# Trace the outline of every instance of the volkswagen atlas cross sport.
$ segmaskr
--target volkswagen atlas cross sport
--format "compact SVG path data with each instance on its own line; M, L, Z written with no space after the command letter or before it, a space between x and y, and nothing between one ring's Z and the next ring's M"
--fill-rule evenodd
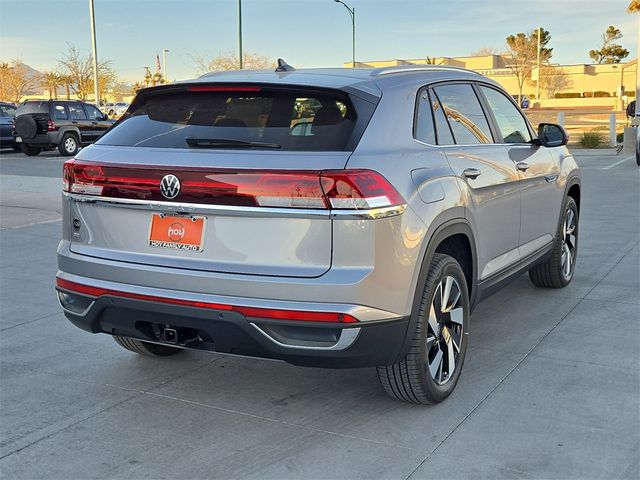
M326 367L376 367L384 391L396 398L419 404L443 401L457 384L468 347L470 314L476 304L525 270L537 287L565 287L572 279L576 261L581 186L577 165L566 147L567 137L562 127L542 123L535 132L509 94L480 74L454 68L318 69L296 70L282 63L276 71L244 71L207 74L195 80L141 89L126 114L102 137L64 165L63 237L58 250L57 294L70 322L89 332L110 334L124 348L144 355L167 356L186 348L283 360L296 365Z

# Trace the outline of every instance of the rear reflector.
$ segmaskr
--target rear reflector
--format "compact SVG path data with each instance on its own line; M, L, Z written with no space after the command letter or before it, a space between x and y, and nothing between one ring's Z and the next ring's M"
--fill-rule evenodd
M247 317L265 319L299 321L343 323L355 323L359 321L350 315L336 312L317 312L249 307L169 298L126 292L83 285L56 277L56 282L58 289L92 297L99 297L105 295L161 303L184 306L216 310L224 310L242 314Z
M64 163L64 190L71 193L117 198L217 205L317 209L370 209L402 205L406 203L402 197L382 175L372 170L277 170L243 170L192 168L171 169L154 167L95 163L86 163L76 160L71 160ZM162 194L160 184L164 175L172 175L178 178L180 185L179 193L170 199Z

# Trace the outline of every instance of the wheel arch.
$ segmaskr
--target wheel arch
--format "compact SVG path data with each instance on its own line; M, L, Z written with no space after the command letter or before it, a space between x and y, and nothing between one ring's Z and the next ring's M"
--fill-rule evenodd
M456 218L447 221L438 226L430 237L421 263L413 299L409 323L403 346L397 358L396 362L401 360L406 354L417 323L422 296L428 273L434 254L443 253L453 256L461 265L467 279L467 285L469 289L469 303L471 311L475 307L477 292L477 253L475 239L471 226L465 218ZM463 253L458 250L461 246L464 248Z
M75 136L79 146L80 146L81 142L81 137L79 129L76 127L70 126L66 126L64 127L60 127L57 144L58 143L59 144L62 140L65 134L70 133L74 135Z

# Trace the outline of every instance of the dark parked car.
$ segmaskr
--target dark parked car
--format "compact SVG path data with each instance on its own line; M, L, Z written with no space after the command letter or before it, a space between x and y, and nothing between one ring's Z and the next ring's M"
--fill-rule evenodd
M75 155L80 147L91 144L99 138L114 122L93 105L77 101L51 100L28 100L19 105L16 112L15 125L15 140L20 146L24 153L31 156L37 155L44 150L52 150L57 148L62 155L67 156Z
M8 103L0 102L0 148L11 147L17 149L14 138L12 134L14 117L16 109L14 105Z

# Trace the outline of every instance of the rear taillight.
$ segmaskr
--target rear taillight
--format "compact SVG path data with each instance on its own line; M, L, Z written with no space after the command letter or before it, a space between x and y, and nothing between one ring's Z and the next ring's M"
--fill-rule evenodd
M71 160L64 164L64 190L68 192L117 198L166 201L215 205L319 209L370 209L402 205L406 203L402 197L382 175L374 171L367 170L281 171L231 170L223 169L213 170L198 168L178 169L87 163ZM180 183L180 191L174 198L168 199L162 194L160 184L165 175L175 175Z
M47 125L47 131L55 131L57 130L57 126L53 120L48 120Z

